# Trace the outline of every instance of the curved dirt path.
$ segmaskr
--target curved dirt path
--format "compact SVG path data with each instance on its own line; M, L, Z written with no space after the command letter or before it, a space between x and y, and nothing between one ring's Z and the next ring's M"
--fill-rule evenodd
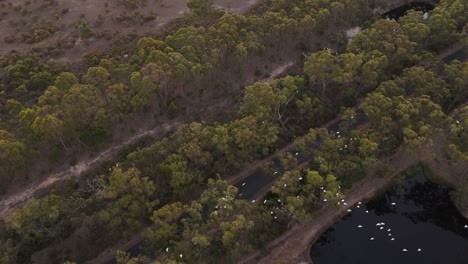
M29 199L38 191L46 188L57 182L77 176L79 176L84 172L95 166L101 162L111 158L120 150L130 144L134 143L143 137L160 134L172 130L182 123L179 121L172 121L152 129L141 132L133 136L121 143L110 147L100 153L95 157L83 160L70 168L53 174L48 177L40 183L32 185L28 188L22 191L12 195L0 201L0 218L2 218L9 209L16 205Z
M408 168L421 161L425 163L441 177L451 184L455 184L457 180L453 173L460 175L468 172L468 164L457 164L450 160L445 158L443 148L445 144L439 135L435 135L429 143L416 150L410 152L400 149L379 163L394 169L391 174L379 177L375 169L369 172L365 178L358 182L354 183L346 193L347 206L341 206L338 208L334 205L328 204L317 210L307 219L300 223L295 223L282 235L268 244L266 248L267 254L263 255L259 250L255 251L248 255L239 262L241 264L267 264L279 261L286 263L312 263L310 256L310 250L321 234L347 214L347 210L356 205L359 201L363 201L371 199L381 190L390 184L395 176L397 176ZM456 116L466 103L460 107L452 111L448 116L452 117ZM444 167L445 171L441 170L436 170ZM429 153L436 153L435 157Z

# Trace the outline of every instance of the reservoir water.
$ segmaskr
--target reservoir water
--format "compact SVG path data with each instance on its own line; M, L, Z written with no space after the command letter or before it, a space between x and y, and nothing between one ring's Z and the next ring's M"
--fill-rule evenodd
M420 264L468 264L468 221L456 209L449 196L450 189L446 187L429 182L421 172L418 175L405 181L401 186L391 187L388 191L371 201L354 208L342 219L323 234L312 248L310 254L314 264L358 264Z

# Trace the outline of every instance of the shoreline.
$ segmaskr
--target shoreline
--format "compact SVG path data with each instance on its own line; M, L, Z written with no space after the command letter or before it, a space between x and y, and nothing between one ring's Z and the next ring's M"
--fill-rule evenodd
M468 170L468 165L460 164L457 166L448 163L448 160L442 158L441 145L439 144L440 137L437 137L435 145L433 141L417 151L410 153L406 151L399 150L380 164L385 165L389 165L393 168L392 172L380 177L376 175L379 171L375 167L365 178L353 184L346 194L347 206L342 206L338 208L334 205L329 204L317 210L306 220L299 224L295 224L284 234L268 244L266 247L267 254L265 255L258 251L253 252L237 263L245 264L262 263L266 264L275 261L282 263L313 263L309 253L311 249L322 234L329 228L347 214L347 210L359 202L365 202L372 199L379 193L388 188L393 179L412 166L422 162L439 178L450 184L455 184L457 179L454 175L462 176L464 171ZM447 167L451 168L450 173L439 173L442 169ZM464 217L468 219L468 212L464 212L457 206L458 210ZM438 153L433 156L428 156L427 153ZM442 166L433 167L437 164Z

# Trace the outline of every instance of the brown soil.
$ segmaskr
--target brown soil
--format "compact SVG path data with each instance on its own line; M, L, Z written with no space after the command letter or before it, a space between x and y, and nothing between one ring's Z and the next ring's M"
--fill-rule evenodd
M124 0L54 0L49 1L39 0L9 0L0 2L0 56L14 50L24 52L40 48L46 48L57 51L57 47L67 45L65 53L52 53L52 58L62 63L71 63L82 59L83 55L91 50L101 50L106 49L115 41L118 36L125 36L129 34L144 35L151 35L170 21L189 12L185 0L145 0L133 1L139 3L136 7L132 8L124 6ZM254 4L257 0L215 0L215 7L231 12L242 12ZM35 29L48 23L56 27L50 35L33 43L28 43L22 39L25 34L33 33ZM85 20L89 28L93 33L89 35L81 33L76 25ZM143 20L140 16L146 16L147 20ZM5 41L9 37L13 42Z

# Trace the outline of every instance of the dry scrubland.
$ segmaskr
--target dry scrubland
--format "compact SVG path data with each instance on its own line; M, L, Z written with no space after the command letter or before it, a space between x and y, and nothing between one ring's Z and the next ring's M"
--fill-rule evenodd
M100 50L114 43L123 43L134 40L143 35L151 35L168 22L189 12L185 0L0 0L0 52L0 56L13 50L18 51L26 51L30 50L44 54L61 62L72 62L78 60L87 52L91 50ZM229 12L241 12L256 1L254 0L216 0L215 7L224 9Z

